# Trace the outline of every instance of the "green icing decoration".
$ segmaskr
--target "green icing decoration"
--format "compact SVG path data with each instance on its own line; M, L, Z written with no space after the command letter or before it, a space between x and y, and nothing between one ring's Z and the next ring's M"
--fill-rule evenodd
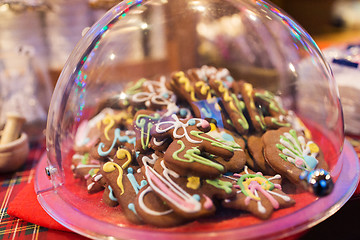
M285 110L283 108L279 107L277 106L279 106L276 101L274 96L275 95L268 91L264 91L266 92L264 94L260 93L259 92L255 93L255 96L260 98L265 101L269 103L269 108L276 112L281 112L282 114L286 114Z
M85 153L82 158L81 161L82 164L87 164L88 162L89 157L89 153Z
M271 122L279 126L288 127L292 126L291 125L290 123L284 123L278 122L276 118L271 118Z
M201 151L196 147L191 148L193 149L188 149L184 155L185 159L179 157L178 154L184 150L185 149L185 145L182 140L178 140L177 142L180 146L180 149L174 152L172 156L174 159L178 161L191 163L192 162L197 162L204 165L208 166L213 167L220 171L224 171L224 167L220 164L213 162L210 160L201 156Z
M231 120L229 119L226 120L226 121L230 126L234 127L234 126Z
M91 169L91 171L90 169L88 173L92 178L95 174L94 169Z
M243 174L237 181L237 185L240 186L242 192L245 196L250 197L247 192L247 190L243 184L244 180L247 178L254 178L258 177L264 179L265 181L265 183L267 183L271 186L267 189L266 187L265 189L270 190L270 191L274 189L274 187L275 187L273 183L263 176L258 174ZM261 185L262 187L264 183L262 183Z
M215 187L223 190L228 194L232 193L232 183L220 180L221 179L217 179L213 180L207 179L206 182L211 185Z
M220 147L232 152L234 151L234 148L223 143L219 141L214 140L206 137L202 135L199 135L205 132L192 130L191 132L190 130L190 134L192 134L194 136L207 141L211 142L211 145L218 147Z
M281 153L279 153L279 155L283 160L287 161L287 156Z
M145 78L142 78L140 79L136 82L134 86L130 87L126 92L127 94L132 95L133 95L140 91L140 87L141 88L143 84L146 80Z
M142 147L145 151L147 149L150 139L150 131L153 125L154 124L146 120L146 119L151 120L158 120L160 117L161 116L157 113L155 113L154 116L147 115L143 114L138 115L136 120L135 122L136 126L140 127L141 129L141 141ZM146 140L144 136L145 134L147 135L146 138ZM145 132L145 127L147 128L146 133Z
M242 117L237 120L241 125L244 129L249 129L249 125L244 115L243 116L243 111L245 108L245 103L243 101L239 101L235 94L232 94L231 97L233 98L235 105L238 108L239 112L239 113L241 116Z
M266 127L263 122L263 117L255 116L255 120L259 123L262 130L265 130L266 128Z

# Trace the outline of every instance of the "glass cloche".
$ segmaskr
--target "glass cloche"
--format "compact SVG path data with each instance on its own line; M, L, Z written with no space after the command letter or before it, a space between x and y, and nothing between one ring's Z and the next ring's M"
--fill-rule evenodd
M150 237L164 239L239 237L251 239L269 237L285 237L310 227L334 213L349 199L357 184L359 168L357 158L349 144L344 140L343 117L337 88L330 69L312 38L300 26L281 10L266 1L256 0L135 0L120 2L88 30L72 52L60 76L53 95L49 112L47 130L47 170L51 183L40 169L37 174L36 189L40 203L51 216L69 229L92 238L121 239Z

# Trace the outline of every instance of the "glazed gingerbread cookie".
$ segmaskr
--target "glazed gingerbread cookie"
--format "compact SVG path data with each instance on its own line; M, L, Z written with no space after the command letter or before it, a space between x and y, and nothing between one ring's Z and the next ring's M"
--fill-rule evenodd
M179 99L186 102L190 107L196 117L201 117L201 113L200 109L195 103L199 101L200 100L196 97L195 90L193 84L190 80L185 74L184 72L180 71L172 73L170 81L170 86L173 92L177 95Z
M135 200L135 210L141 218L144 223L154 226L164 228L177 226L186 222L185 218L177 214L160 198L158 196L153 190L150 186L148 186L141 189L138 194Z
M317 168L328 169L327 164L324 159L323 154L318 145L312 141L304 137L302 133L298 133L293 129L284 127L277 130L269 130L263 135L262 140L264 147L264 157L271 167L277 172L291 181L296 184L300 183L300 176L303 171L311 171Z
M254 90L252 84L248 83L244 81L238 81L234 83L233 88L236 95L241 95L247 112L250 118L252 127L253 127L256 132L260 132L260 133L266 130L266 126L263 114L258 108L255 102L254 97Z
M94 159L87 153L83 154L85 155L78 154L74 154L72 158L73 162L72 163L71 168L74 174L74 177L88 179L95 175L98 171L100 167L100 163L98 160Z
M261 172L264 174L271 175L275 175L276 173L266 161L263 154L263 144L261 139L261 135L252 135L248 137L247 142L247 149L250 156L250 158L248 158L247 164L252 170Z
M295 204L295 201L281 190L281 175L269 176L263 176L263 174L259 172L256 173L245 167L244 171L240 174L236 174L227 177L234 185L238 190L236 197L232 199L226 199L223 203L223 207L238 209L250 212L255 216L264 219L268 219L272 214L274 210L289 207Z
M114 128L116 129L111 129L105 133L100 137L95 145L91 150L90 153L93 158L98 159L103 161L107 161L109 157L113 157L115 154L118 148L126 147L127 149L131 149L132 152L135 151L136 137L134 130L126 130L119 128Z
M144 161L144 169L146 178L149 184L158 197L163 201L178 215L188 220L210 215L214 214L215 210L215 206L210 198L203 194L190 194L184 187L182 180L186 180L186 178L182 178L174 171L166 167L163 159L159 159L153 168Z
M147 181L142 173L138 173L136 168L132 167L124 168L126 167L122 166L115 162L110 161L106 162L100 170L100 172L106 180L108 187L108 191L106 187L105 188L106 192L104 197L109 204L114 204L115 200L120 204L121 208L128 220L134 223L139 224L142 222L135 210L135 200L139 190L147 185ZM106 197L109 196L109 199ZM110 197L113 196L114 198Z
M139 110L135 115L133 124L136 135L136 139L135 150L141 153L145 153L150 150L149 149L149 145L151 138L151 129L156 123L160 121L161 117L161 115L157 112L156 112L149 110Z
M142 83L141 87L142 91L138 92L131 96L130 101L131 105L138 109L143 109L156 111L157 110L165 110L164 115L166 116L170 115L179 111L179 109L176 103L176 95L166 87L166 80L165 76L161 76L158 80L150 80L146 79Z
M276 98L274 94L269 91L265 90L261 90L255 89L253 93L253 96L254 100L257 104L261 106L262 111L265 112L264 115L264 121L267 129L276 129L282 127L289 127L292 125L287 121L286 117L288 114L286 110L281 106L280 102L281 101Z
M163 156L167 165L178 173L183 176L192 175L203 177L217 177L218 175L227 171L227 167L231 168L240 169L244 166L246 160L242 148L237 144L227 144L212 137L211 134L207 133L211 128L209 123L205 120L197 118L190 119L186 121L179 120L176 115L172 115L167 121L162 121L154 125L151 135L159 141L169 138L173 139Z
M225 87L223 82L219 79L210 79L210 85L221 99L223 106L230 118L231 122L224 121L229 125L232 125L236 130L239 134L243 135L248 133L249 129L249 125L248 121L245 116L245 105L242 100L238 98L236 94L232 93Z

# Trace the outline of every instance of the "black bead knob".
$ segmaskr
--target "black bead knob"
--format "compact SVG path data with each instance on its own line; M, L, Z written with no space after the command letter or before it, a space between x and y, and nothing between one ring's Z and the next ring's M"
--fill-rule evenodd
M305 188L317 196L325 196L331 193L333 189L334 185L330 173L326 171L323 169L314 169L316 170L308 171L304 171L300 176L300 178L305 186Z

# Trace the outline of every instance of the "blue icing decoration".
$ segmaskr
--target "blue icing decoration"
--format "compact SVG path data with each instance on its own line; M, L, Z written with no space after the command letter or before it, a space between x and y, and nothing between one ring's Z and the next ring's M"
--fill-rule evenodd
M187 110L183 108L181 109L180 110L180 114L182 117L186 117L187 115Z
M168 98L169 96L169 94L168 93L164 93L161 95L165 98Z
M128 137L130 136L124 135L126 136L121 136L120 134L121 130L118 128L116 128L114 132L114 137L113 142L111 146L108 150L109 151L105 151L101 150L105 147L105 144L101 142L98 147L98 154L103 157L107 156L112 150L114 148L117 141L122 142L127 142L135 145L136 141L136 139L135 137L131 138Z
M226 81L231 82L235 81L234 80L231 76L227 76L226 79Z
M310 168L307 170L312 170L316 167L318 163L317 159L311 156L304 156L304 160L308 166Z
M129 209L136 214L137 214L135 209L135 205L133 203L129 203L128 205L128 209Z
M195 200L200 201L200 196L197 194L195 194L192 196Z
M194 119L190 119L189 121L188 119L188 124L191 126L195 125L196 121Z
M140 151L136 151L135 154L136 154L136 158L138 158L140 153Z
M127 171L128 171L128 172L127 176L129 180L132 185L135 192L137 194L141 188L143 188L146 184L147 186L147 182L146 180L142 180L140 184L140 186L136 180L135 176L133 174L133 170L130 166Z
M230 134L229 134L225 132L221 132L223 133L221 135L224 140L229 141L234 141L233 135L232 137Z
M140 189L146 185L147 185L147 181L146 180L142 180L140 183Z
M108 185L108 188L110 192L109 194L109 198L113 201L118 201L116 197L114 197L113 191L110 185Z

